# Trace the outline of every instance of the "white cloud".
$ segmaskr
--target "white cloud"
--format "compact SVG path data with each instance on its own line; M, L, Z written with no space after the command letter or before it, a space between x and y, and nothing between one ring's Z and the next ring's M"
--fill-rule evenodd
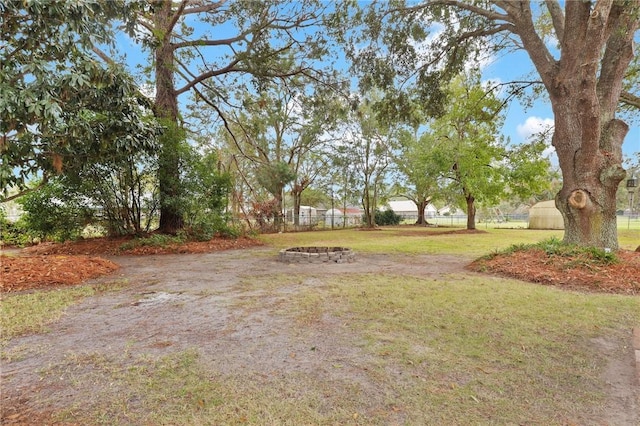
M518 124L516 130L518 135L524 140L528 139L534 135L543 133L548 131L553 128L554 124L554 120L551 118L544 118L533 116L527 118L523 124Z
M140 92L145 96L151 99L155 99L156 93L156 86L151 84L143 84L139 86Z
M552 164L557 165L558 163L557 157L555 149L551 144L551 138L554 125L554 120L551 118L543 118L535 116L527 118L523 124L517 125L516 132L523 142L528 140L533 137L544 137L547 147L543 152L543 155L551 160Z

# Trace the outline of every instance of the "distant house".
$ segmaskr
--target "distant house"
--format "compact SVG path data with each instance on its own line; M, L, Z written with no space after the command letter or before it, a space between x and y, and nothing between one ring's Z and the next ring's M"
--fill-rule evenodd
M9 222L16 222L22 215L24 213L22 207L14 201L9 201L4 203L3 203L1 207L4 211L6 217Z
M444 216L466 216L465 212L459 208L455 207L445 206L439 210L439 215Z
M398 200L394 201L389 201L388 206L384 206L382 210L389 208L397 214L405 219L417 219L418 215L418 209L416 205L413 201L409 200ZM434 218L437 216L438 212L434 205L428 204L425 209L425 219Z
M352 227L361 225L363 212L362 209L352 207L348 207L346 210L337 208L327 210L325 214L325 226L331 227L333 223L333 227Z
M313 225L318 223L319 217L318 213L316 208L309 206L300 206L299 217L298 225ZM288 209L286 214L288 222L294 223L294 209Z

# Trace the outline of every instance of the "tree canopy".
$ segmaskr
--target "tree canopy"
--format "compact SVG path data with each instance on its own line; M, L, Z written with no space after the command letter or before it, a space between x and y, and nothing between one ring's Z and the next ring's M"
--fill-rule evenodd
M332 73L319 72L319 61L327 54L327 39L320 30L327 24L327 4L318 0L307 0L292 2L281 0L257 1L247 0L206 3L194 0L171 2L159 0L149 3L139 12L137 21L145 30L138 33L140 40L153 58L153 79L155 87L155 111L158 116L172 122L174 126L183 126L178 100L181 95L192 93L194 101L213 109L226 125L227 131L233 132L227 121L228 109L242 106L232 104L234 90L261 93L263 85L276 81L285 88L292 77L301 75L317 81ZM160 169L159 173L161 201L160 230L172 234L183 226L182 213L171 200L181 197L177 140L164 139L160 155ZM188 23L194 20L201 24L198 29Z
M95 46L109 43L112 35L112 23L117 19L123 20L129 10L124 2L69 2L65 1L37 2L7 1L0 5L2 47L0 66L0 152L2 159L0 181L5 197L12 186L24 191L30 180L40 177L45 183L50 175L73 170L88 162L153 148L156 141L156 126L150 115L150 104L139 93L134 81L124 69L115 63L105 64L94 52Z

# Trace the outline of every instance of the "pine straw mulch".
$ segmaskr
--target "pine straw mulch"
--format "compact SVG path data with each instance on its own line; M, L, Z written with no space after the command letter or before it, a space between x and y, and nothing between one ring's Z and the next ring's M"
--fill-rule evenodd
M120 267L113 262L102 258L82 255L37 255L33 256L18 256L14 257L6 256L0 257L2 279L0 281L0 293L5 293L44 288L67 286L79 284L88 279L111 273Z
M37 289L76 285L86 280L108 274L119 268L118 264L98 256L121 255L147 255L189 253L204 253L225 250L246 248L264 244L254 239L243 237L235 239L217 238L203 242L190 242L179 244L169 244L165 246L139 246L123 250L122 245L130 241L131 237L97 238L61 243L45 243L23 249L18 256L0 256L0 293L5 293Z
M505 254L499 254L489 258L481 258L468 265L468 269L478 272L494 274L546 285L550 285L566 289L590 292L613 293L631 295L640 295L640 252L622 250L616 251L617 263L607 264L594 261L581 256L565 256L549 255L542 250L537 248Z

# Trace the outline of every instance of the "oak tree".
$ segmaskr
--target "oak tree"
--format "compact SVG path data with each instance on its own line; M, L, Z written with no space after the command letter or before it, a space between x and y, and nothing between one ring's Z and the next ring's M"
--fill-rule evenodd
M177 128L183 126L179 102L182 96L191 93L195 101L212 108L225 120L225 109L231 106L230 90L244 89L248 92L259 93L262 83L270 81L286 82L291 76L302 74L319 77L314 68L315 61L325 53L325 39L315 31L323 22L324 12L327 6L318 0L304 0L294 3L283 0L254 1L246 0L207 2L196 0L166 1L156 0L147 4L139 15L138 24L145 29L139 32L139 37L153 59L153 77L155 89L155 114ZM183 226L183 218L179 206L170 200L179 198L181 193L179 146L180 140L165 138L160 153L160 168L159 175L161 199L160 232L174 233Z
M481 86L478 73L467 73L459 76L452 80L447 89L449 101L445 107L444 114L430 123L428 135L436 141L430 152L430 163L444 180L440 190L440 197L452 200L465 209L467 214L467 229L476 229L476 214L478 203L493 207L505 198L524 198L541 191L548 186L547 173L549 166L549 160L543 156L545 144L539 140L519 145L508 144L499 134L503 118L503 102L495 96L491 88Z

